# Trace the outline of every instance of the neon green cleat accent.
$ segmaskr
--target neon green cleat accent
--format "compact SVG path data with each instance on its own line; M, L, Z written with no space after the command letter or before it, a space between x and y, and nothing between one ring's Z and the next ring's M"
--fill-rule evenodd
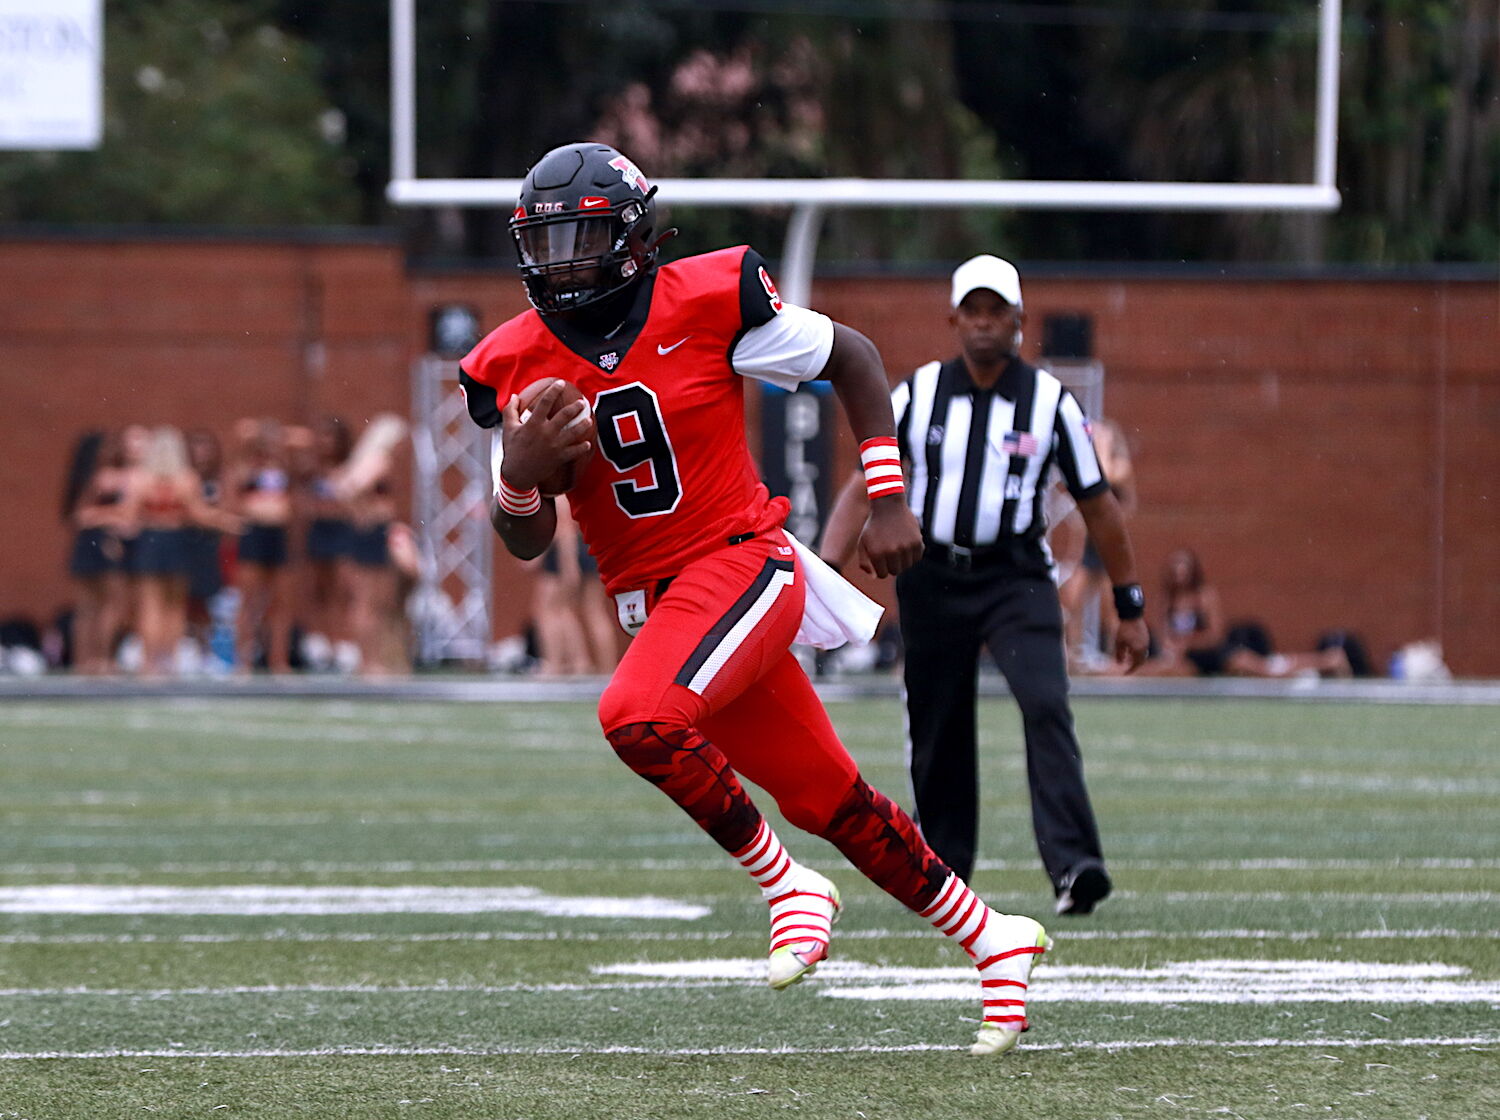
M834 884L818 873L802 868L802 873L787 892L770 900L772 917L772 946L768 961L768 984L774 990L779 991L798 983L816 970L817 965L828 956L830 934L817 935L837 922L842 909L839 891ZM797 935L804 931L808 934L805 938Z
M805 977L814 973L818 964L827 957L827 943L808 942L802 952L785 946L770 953L768 971L768 984L774 990L779 991L801 982Z

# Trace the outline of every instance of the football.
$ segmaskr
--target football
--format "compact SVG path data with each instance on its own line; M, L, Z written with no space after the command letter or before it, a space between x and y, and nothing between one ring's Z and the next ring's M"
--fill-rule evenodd
M549 386L556 382L562 388L549 417L575 400L584 399L587 424L580 434L580 441L586 440L591 448L585 455L562 466L552 475L542 481L539 488L544 496L554 496L566 493L573 488L592 457L596 439L596 431L592 409L577 386L570 382L555 378L543 378L528 385L520 391L518 404L523 422L530 416L532 403Z

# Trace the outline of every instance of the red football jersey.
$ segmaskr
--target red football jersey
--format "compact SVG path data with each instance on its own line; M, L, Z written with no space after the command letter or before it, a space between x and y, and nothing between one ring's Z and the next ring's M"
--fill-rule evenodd
M731 351L742 332L772 319L781 305L758 254L742 246L679 260L658 268L627 324L609 340L574 337L563 324L555 329L531 309L490 332L461 363L471 415L483 426L493 426L504 403L528 384L549 376L575 383L592 405L599 433L596 450L567 498L609 592L649 586L744 533L763 531L784 521L787 503L770 499L750 456L745 429L744 379L731 365Z

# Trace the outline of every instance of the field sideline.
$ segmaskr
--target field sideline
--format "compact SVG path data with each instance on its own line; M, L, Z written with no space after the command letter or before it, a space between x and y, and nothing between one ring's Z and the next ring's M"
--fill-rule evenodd
M963 1052L978 1012L976 987L962 955L851 871L831 847L772 818L796 853L838 880L848 906L829 961L812 981L779 995L764 988L765 908L740 872L668 802L613 759L586 703L442 703L403 699L56 699L0 702L0 1118L223 1115L478 1118L771 1116L1096 1118L1138 1116L1491 1118L1500 1104L1500 720L1493 707L1267 701L1080 698L1077 720L1118 892L1090 919L1057 920L1030 839L1015 707L1002 697L983 701L985 832L976 888L999 907L1042 916L1059 943L1035 972L1031 1031L1015 1054L982 1062ZM872 696L829 706L870 781L905 801L896 699Z

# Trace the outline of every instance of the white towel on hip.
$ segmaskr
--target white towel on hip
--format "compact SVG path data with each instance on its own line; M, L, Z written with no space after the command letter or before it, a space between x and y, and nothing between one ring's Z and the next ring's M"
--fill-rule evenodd
M864 645L873 638L884 608L866 596L787 531L785 536L798 554L805 580L805 602L803 618L795 641L822 649L834 649L849 643Z

